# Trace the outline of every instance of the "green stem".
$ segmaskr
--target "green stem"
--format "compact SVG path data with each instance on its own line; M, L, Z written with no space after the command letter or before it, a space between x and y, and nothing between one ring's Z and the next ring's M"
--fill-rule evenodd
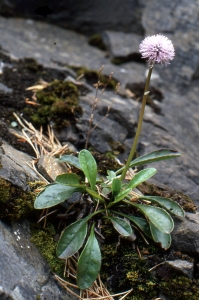
M120 178L122 182L122 180L124 180L126 173L128 170L133 157L134 156L137 145L140 135L144 114L145 107L149 92L149 85L152 72L153 68L153 65L149 70L145 86L143 98L138 121L138 124L135 136L133 143L128 159L126 163L123 171Z

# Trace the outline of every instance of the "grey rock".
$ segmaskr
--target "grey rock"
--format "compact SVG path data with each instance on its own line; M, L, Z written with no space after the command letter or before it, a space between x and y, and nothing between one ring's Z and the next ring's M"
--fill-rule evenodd
M141 56L139 53L139 47L141 40L142 42L143 37L139 35L131 33L118 32L110 31L104 31L102 37L103 41L109 53L112 58L116 58L117 57L122 58L130 56L130 55L136 59L137 58L141 58Z
M172 233L172 246L175 250L184 252L189 253L199 254L199 216L198 214L186 213L186 214L185 218L175 217L174 219L175 225L174 230Z
M33 182L39 180L39 178L36 173L32 170L30 166L27 165L31 163L32 158L28 155L27 154L17 150L11 146L6 143L3 143L0 148L0 160L1 164L0 173L0 178L2 178L10 182L14 185L21 188L23 191L27 191L29 188L28 182L31 181Z
M46 21L47 20L63 27L70 28L84 32L88 34L99 32L106 29L117 30L122 30L124 27L126 31L142 32L141 18L141 10L142 6L140 5L138 0L127 0L121 5L120 0L110 1L112 0L95 0L93 1L89 0L85 1L77 0L59 1L51 0L43 2L39 0L32 0L28 1L22 0L0 0L1 12L4 16L22 16L34 18L39 18ZM43 11L35 11L40 7L44 7Z
M61 289L53 277L46 262L44 260L36 247L30 241L29 223L25 222L18 224L7 225L0 221L0 270L1 268L0 279L1 284L0 289L0 299L19 300L30 300L35 299L40 296L40 299L45 300L45 299L54 300L52 299L63 300L74 299L73 295L68 295L65 291Z
M191 262L185 261L187 260L183 260L177 259L179 260L170 261L166 261L165 260L164 265L169 267L170 268L175 272L175 271L179 272L184 275L189 277L191 280L193 277L193 263Z
M57 158L54 157L49 155L44 155L40 157L37 164L38 170L48 181L53 182L59 174L66 173L68 172L68 168L67 167L64 163L60 163Z

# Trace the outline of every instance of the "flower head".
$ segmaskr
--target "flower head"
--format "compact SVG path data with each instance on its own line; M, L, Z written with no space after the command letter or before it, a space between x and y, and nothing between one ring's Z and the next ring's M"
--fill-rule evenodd
M170 61L174 59L175 53L174 47L170 39L169 39L163 35L159 34L147 37L141 42L139 50L142 55L142 58L147 58L148 60L149 65L153 65L155 62L160 63L164 63L167 65Z

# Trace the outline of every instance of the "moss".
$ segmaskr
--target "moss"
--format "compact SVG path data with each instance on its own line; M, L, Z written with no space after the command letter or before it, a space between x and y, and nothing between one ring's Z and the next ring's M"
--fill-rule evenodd
M1 178L0 181L0 196L1 194L0 201L1 203L0 218L8 220L15 221L28 216L29 215L33 212L35 212L34 207L35 194L32 192L24 192L19 188L13 185L9 182Z
M174 277L176 278L171 278L167 281L161 281L159 285L160 288L164 294L169 296L172 300L188 300L186 299L193 300L198 300L199 298L199 280L193 280L183 276Z
M103 41L101 34L96 34L92 35L88 40L88 43L91 45L96 47L101 50L106 50L106 47Z
M117 86L118 82L115 78L111 77L113 78L109 80L109 76L105 75L104 75L98 71L94 70L90 70L86 68L81 67L81 68L74 67L73 69L76 71L78 76L83 75L85 75L84 76L89 84L96 84L99 80L101 83L103 88L104 87L106 86L107 89L115 90L116 86Z
M169 198L175 201L181 205L183 209L187 212L196 212L197 208L192 199L190 198L186 195L181 192L173 190L167 190L163 188L157 186L153 184L150 184L145 182L139 185L140 192L141 191L143 194L148 195L159 196Z
M101 174L103 174L107 175L107 170L111 170L114 171L118 170L121 166L116 160L114 154L110 155L110 153L106 154L102 154L94 151L91 151L97 163L98 168L98 172Z
M41 253L48 263L52 272L54 272L60 276L62 277L64 272L64 262L56 256L56 252L57 242L54 241L55 232L54 228L52 224L47 224L46 228L41 228L38 226L34 225L34 226L31 230L31 242L33 242L37 247Z
M82 108L78 105L79 99L79 95L77 86L70 82L66 82L58 80L54 80L49 86L42 90L37 92L36 95L39 106L35 107L28 107L28 106L24 109L24 113L30 117L33 124L37 126L43 125L47 125L51 120L56 128L67 127L72 122L73 124L76 120L76 118L82 115Z
M125 148L123 144L118 141L111 140L110 139L109 144L112 150L114 155L119 155L119 154L124 152L125 150Z

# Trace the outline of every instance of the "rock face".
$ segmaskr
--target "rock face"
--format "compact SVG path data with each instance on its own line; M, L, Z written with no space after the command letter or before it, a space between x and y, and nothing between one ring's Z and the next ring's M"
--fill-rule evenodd
M18 0L16 1L12 0L8 2L3 0L0 1L1 9L1 13L5 16L22 16L34 18L38 18L49 21L61 26L78 30L90 34L93 32L100 32L105 29L120 30L124 28L129 31L138 32L142 32L141 19L141 6L138 0L127 0L121 5L120 0L112 1L110 0L106 1L102 0L86 1L77 0L75 2L71 0L67 1L58 1L53 0L47 1L31 0L27 2L23 0Z

